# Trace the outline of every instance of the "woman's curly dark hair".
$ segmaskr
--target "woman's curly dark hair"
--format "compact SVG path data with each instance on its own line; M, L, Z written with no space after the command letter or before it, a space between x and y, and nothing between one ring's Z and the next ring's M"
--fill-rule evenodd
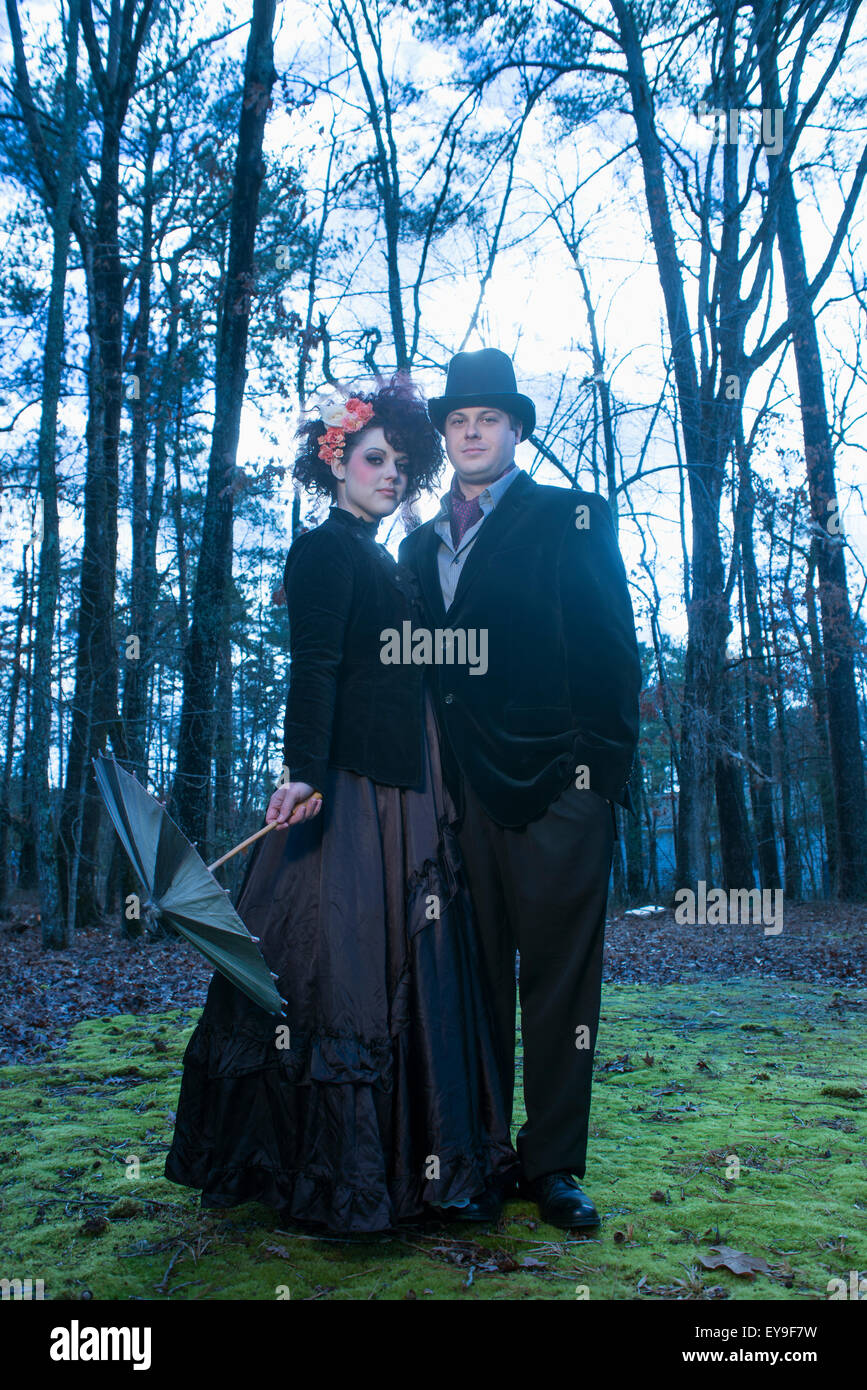
M398 373L373 393L351 392L353 397L372 406L374 415L363 428L346 436L347 455L368 430L381 426L389 445L406 454L408 461L407 488L402 504L412 501L423 491L432 489L436 484L443 465L443 450L441 437L429 418L424 397L407 375ZM317 455L327 427L320 418L303 423L297 434L302 441L293 470L293 477L299 485L335 499L337 492L336 480L329 465Z

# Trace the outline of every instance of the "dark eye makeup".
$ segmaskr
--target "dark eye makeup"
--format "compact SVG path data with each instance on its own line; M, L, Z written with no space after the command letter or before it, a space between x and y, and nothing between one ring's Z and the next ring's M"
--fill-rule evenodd
M367 462L373 464L382 464L385 460L383 454L376 452L368 452L365 456ZM396 460L398 469L403 472L407 472L409 465L407 460L403 459Z

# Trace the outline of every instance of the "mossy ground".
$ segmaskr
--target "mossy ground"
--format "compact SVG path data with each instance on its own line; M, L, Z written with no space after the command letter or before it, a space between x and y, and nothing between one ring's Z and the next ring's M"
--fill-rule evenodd
M199 1212L197 1195L163 1178L184 1049L197 1015L193 1011L89 1020L76 1026L68 1046L36 1065L0 1068L0 1276L44 1279L46 1298L243 1299L338 1299L575 1298L583 1285L590 1299L716 1298L827 1299L828 1281L866 1268L867 1155L863 1066L866 991L742 978L666 986L608 985L604 993L585 1185L603 1216L602 1230L581 1241L540 1223L534 1205L511 1201L499 1227L418 1228L400 1236L338 1242L283 1231L271 1210L254 1204L217 1214ZM771 1271L752 1280L698 1263L716 1243L765 1259ZM141 1160L138 1177L129 1156Z

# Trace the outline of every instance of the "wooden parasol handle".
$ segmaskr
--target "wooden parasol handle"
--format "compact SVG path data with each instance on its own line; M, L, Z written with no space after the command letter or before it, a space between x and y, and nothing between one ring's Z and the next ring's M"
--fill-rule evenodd
M264 826L209 865L207 867L211 872L235 855L245 849L255 841L268 833L279 825L283 828L288 828L288 823L275 821ZM316 798L321 800L321 793L314 792L309 800Z

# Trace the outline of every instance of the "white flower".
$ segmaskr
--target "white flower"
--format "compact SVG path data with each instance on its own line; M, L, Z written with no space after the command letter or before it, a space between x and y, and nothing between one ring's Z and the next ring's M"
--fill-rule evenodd
M333 398L323 403L319 411L320 417L327 427L341 427L347 412L345 400Z

